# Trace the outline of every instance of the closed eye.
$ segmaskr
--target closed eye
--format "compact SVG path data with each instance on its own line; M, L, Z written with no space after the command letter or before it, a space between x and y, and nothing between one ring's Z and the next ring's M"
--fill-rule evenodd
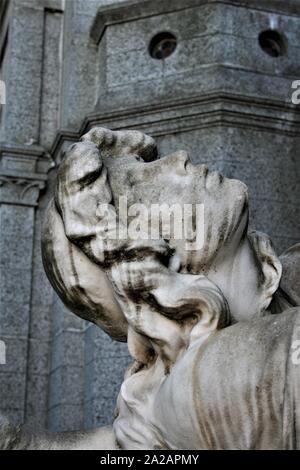
M95 182L101 175L102 168L100 165L96 170L89 172L79 179L78 179L76 183L79 184L80 188L80 190L84 189L87 186Z

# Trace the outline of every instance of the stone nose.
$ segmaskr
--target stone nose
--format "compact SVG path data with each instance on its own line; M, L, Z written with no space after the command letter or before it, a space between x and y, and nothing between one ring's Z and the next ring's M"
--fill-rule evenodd
M168 156L168 162L172 167L177 169L181 173L186 174L186 167L190 160L187 152L183 151L178 151Z

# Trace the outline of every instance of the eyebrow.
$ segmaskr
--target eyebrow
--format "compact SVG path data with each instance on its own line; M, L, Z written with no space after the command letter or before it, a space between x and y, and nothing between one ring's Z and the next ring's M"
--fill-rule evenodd
M80 178L73 181L74 182L78 183L81 187L81 189L82 189L95 181L101 174L102 170L102 166L100 165L94 170L90 171Z

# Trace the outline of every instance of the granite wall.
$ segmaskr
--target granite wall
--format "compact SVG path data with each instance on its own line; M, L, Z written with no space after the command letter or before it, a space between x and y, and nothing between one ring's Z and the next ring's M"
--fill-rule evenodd
M68 312L54 293L43 271L40 253L40 231L44 210L52 194L56 169L65 148L93 125L103 125L114 129L138 128L156 137L161 156L179 148L187 149L195 163L204 162L230 176L248 183L252 208L251 225L272 235L279 252L300 239L300 197L299 128L300 108L291 103L292 81L300 78L300 6L297 0L234 0L228 1L198 0L118 0L11 0L0 3L0 74L7 87L7 103L1 108L0 135L0 266L1 272L0 337L7 345L7 365L0 365L0 411L17 423L24 422L37 428L64 430L92 427L111 422L116 398L125 368L129 360L126 345L114 343L104 333ZM172 33L178 42L175 51L165 60L154 59L149 52L150 41L160 32ZM262 49L259 39L261 32L271 30L279 34L279 53L277 57Z

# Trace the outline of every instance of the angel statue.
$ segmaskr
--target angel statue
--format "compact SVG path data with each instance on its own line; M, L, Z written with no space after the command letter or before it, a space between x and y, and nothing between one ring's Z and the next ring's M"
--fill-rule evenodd
M43 263L49 280L64 303L72 312L97 325L117 341L127 341L132 363L127 370L118 397L113 425L92 431L50 436L30 436L5 424L0 432L0 445L5 448L186 449L300 449L300 243L278 258L267 235L248 229L249 212L247 187L239 181L226 178L202 165L194 165L186 152L180 151L158 159L155 140L139 131L112 131L96 126L68 149L58 171L55 193L46 213L42 238Z

